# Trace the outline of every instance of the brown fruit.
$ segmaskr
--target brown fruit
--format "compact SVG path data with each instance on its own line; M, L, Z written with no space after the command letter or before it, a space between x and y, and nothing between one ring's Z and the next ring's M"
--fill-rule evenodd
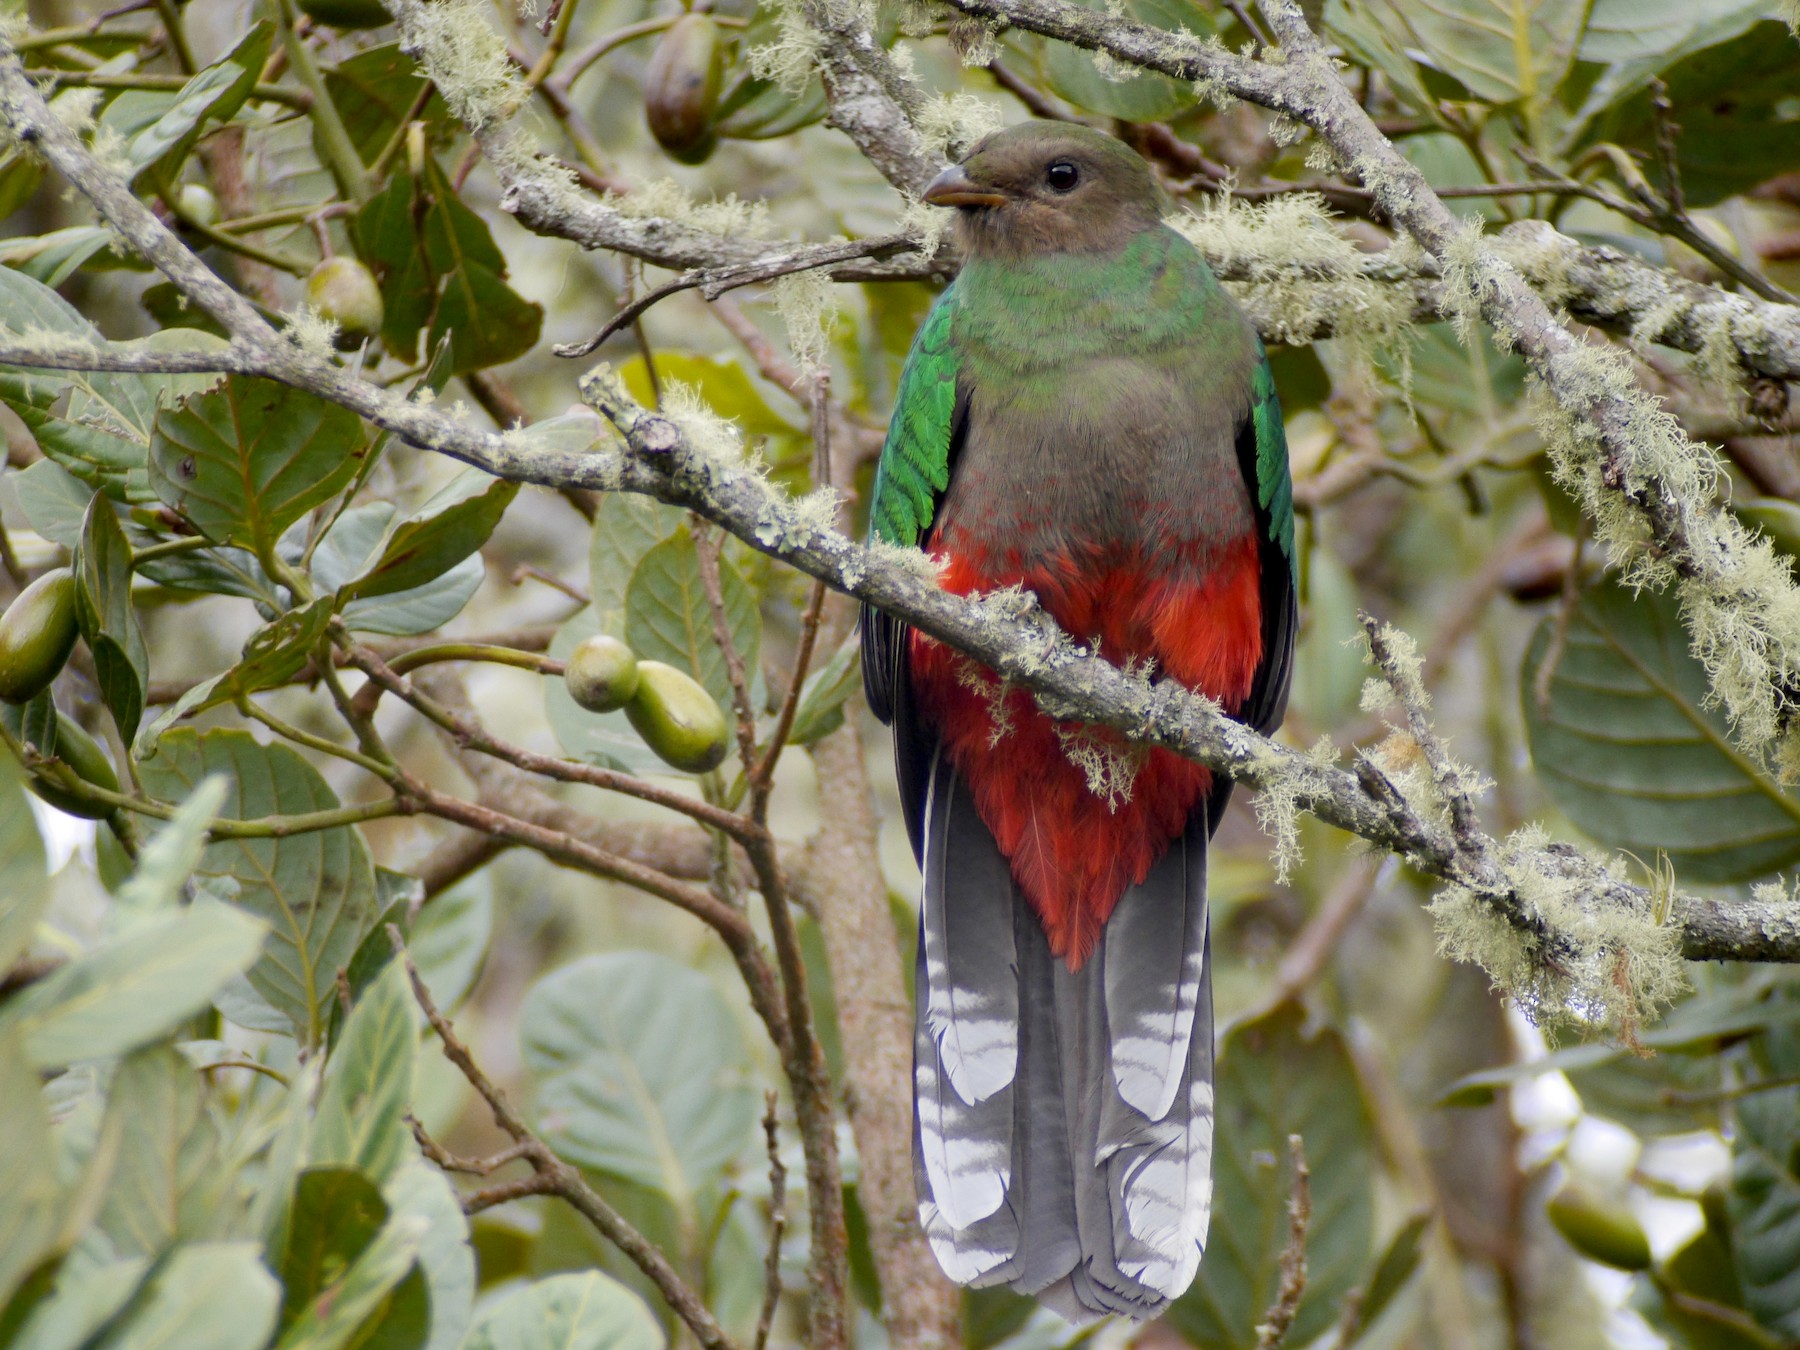
M637 692L639 685L639 663L631 648L619 639L603 634L586 639L571 652L565 664L564 681L571 698L584 709L598 713L611 712L625 706Z
M46 574L23 590L0 616L0 699L15 703L25 703L49 686L65 664L78 634L74 575L65 567Z
M307 301L320 316L338 324L340 342L353 346L380 332L385 314L380 288L370 270L355 258L340 256L324 260L308 275Z
M654 137L670 156L686 164L699 164L709 156L717 143L713 122L719 103L724 71L724 52L717 23L707 14L684 14L661 36L646 70L644 89L646 122Z
M651 750L672 767L690 773L704 773L716 768L725 759L729 744L729 727L723 712L707 690L684 672L659 661L638 661L638 688L624 708L633 727Z

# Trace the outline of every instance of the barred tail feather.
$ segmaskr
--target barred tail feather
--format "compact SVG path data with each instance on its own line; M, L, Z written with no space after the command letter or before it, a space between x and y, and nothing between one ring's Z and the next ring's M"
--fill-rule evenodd
M1213 1027L1206 885L1207 821L1202 810L1145 880L1122 897L1093 955L1074 973L1056 956L952 767L934 756L922 822L924 871L915 1045L915 1160L922 1224L944 1270L962 1284L1007 1286L1037 1298L1074 1322L1113 1312L1141 1320L1155 1315L1190 1284L1205 1244L1211 1189Z

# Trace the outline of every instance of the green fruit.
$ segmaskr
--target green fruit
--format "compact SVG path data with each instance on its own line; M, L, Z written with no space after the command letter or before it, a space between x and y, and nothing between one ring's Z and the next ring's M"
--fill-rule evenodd
M300 10L317 22L342 30L355 30L379 27L391 22L392 18L380 0L298 0Z
M1548 1201L1547 1210L1552 1223L1578 1253L1598 1262L1628 1271L1643 1271L1653 1263L1646 1232L1628 1206L1582 1183L1570 1180Z
M190 183L182 186L177 197L177 208L182 219L191 220L208 227L216 226L220 218L220 209L218 201L212 191L199 184Z
M639 687L639 666L636 656L623 641L606 635L597 635L580 643L566 660L564 674L565 685L572 699L582 708L595 713L611 712L623 707L632 699Z
M713 122L720 100L724 70L724 51L716 22L706 14L684 14L661 36L646 70L644 90L646 124L659 144L680 163L699 164L711 154L717 142Z
M386 314L379 286L370 270L355 258L340 256L324 260L309 275L307 283L307 301L321 317L338 323L340 344L354 346L380 332Z
M50 685L65 664L78 634L75 599L76 585L72 572L65 568L48 573L26 588L0 616L0 699L16 703L27 702Z
M78 724L58 711L54 755L84 781L114 792L119 791L120 784L114 767L98 743ZM68 814L91 819L105 818L110 808L95 804L50 782L34 777L28 785L34 793L47 803Z
M690 773L705 773L717 767L727 756L730 729L722 710L707 690L681 670L660 662L647 660L637 662L638 687L624 709L633 727L653 752L672 767Z

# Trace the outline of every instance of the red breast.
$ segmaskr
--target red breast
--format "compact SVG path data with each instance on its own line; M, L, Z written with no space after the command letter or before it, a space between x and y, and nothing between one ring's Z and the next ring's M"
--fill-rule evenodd
M992 673L925 636L915 633L910 654L911 680L921 707L972 792L978 813L1011 863L1013 875L1044 925L1052 951L1076 970L1086 960L1120 895L1145 877L1210 789L1210 771L1165 750L1129 746L1112 730L1052 722L1021 690L1003 690ZM1026 570L1013 559L990 559L959 530L953 551L929 546L946 565L941 584L957 593L985 592L1022 582L1061 626L1117 664L1136 660L1235 711L1248 695L1262 654L1258 551L1252 535L1201 560L1183 557L1061 558Z

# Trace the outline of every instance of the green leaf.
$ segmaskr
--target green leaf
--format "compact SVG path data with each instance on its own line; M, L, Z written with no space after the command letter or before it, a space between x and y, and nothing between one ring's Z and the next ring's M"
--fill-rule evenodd
M732 706L732 692L724 653L715 636L712 612L702 583L698 550L691 534L684 528L646 552L632 573L625 604L625 639L640 659L658 660L680 668L695 677L723 708ZM756 670L762 622L755 593L723 556L717 565L727 627L749 673Z
M394 357L409 362L415 359L418 335L431 318L436 302L436 284L418 227L424 205L418 202L416 180L403 165L392 173L386 186L351 218L351 231L359 257L375 271L380 281L384 304L383 343Z
M1571 153L1607 141L1654 156L1658 131L1649 84L1652 77L1663 78L1680 127L1675 157L1689 207L1711 206L1789 169L1800 155L1800 109L1793 104L1794 47L1792 34L1762 6L1732 4L1692 31L1675 52L1609 69L1592 90L1566 152Z
M206 1112L198 1073L179 1052L165 1045L151 1045L125 1058L114 1076L106 1108L120 1132L120 1146L98 1221L117 1254L158 1258L181 1238L203 1236L218 1222L224 1184L233 1173L220 1157L219 1130Z
M424 221L425 255L434 274L442 280L442 288L427 341L433 347L447 335L451 345L451 369L459 374L503 363L531 351L538 343L543 317L542 306L525 300L505 284L506 264L484 220L458 199L448 179L434 161L427 162L426 175L434 202Z
M150 480L159 497L215 543L241 545L261 558L272 557L283 531L350 481L367 446L357 414L310 394L268 381L233 375L217 390L184 399L179 407L157 413L150 451Z
M853 633L825 665L812 671L803 686L790 733L790 740L796 745L808 745L835 731L844 721L843 705L860 686L860 639Z
M526 998L520 1018L524 1058L537 1083L538 1112L547 1137L562 1155L593 1170L647 1187L684 1209L751 1142L758 1110L758 1095L745 1074L746 1052L737 1023L706 977L652 951L593 954L570 963L537 983Z
M220 61L195 74L174 97L160 117L130 138L124 150L133 168L134 184L161 186L173 183L207 121L228 121L249 97L268 57L274 27L263 19Z
M1092 53L1062 42L1044 41L1039 67L1044 80L1056 94L1083 109L1132 122L1165 120L1195 106L1200 100L1191 83L1148 72L1120 79L1110 79ZM1203 38L1213 34L1213 24L1205 11L1188 0L1124 0L1122 11L1127 18L1172 32L1181 29ZM1098 4L1085 4L1086 8L1101 8ZM1122 75L1130 68L1117 68Z
M281 1324L284 1328L300 1318L309 1303L341 1281L351 1264L364 1252L388 1220L391 1211L376 1185L359 1171L344 1167L310 1167L296 1177L279 1267L283 1294Z
M1794 1018L1759 1038L1756 1048L1758 1076L1771 1082L1736 1099L1730 1205L1737 1272L1742 1284L1745 1308L1762 1324L1791 1340L1800 1338L1800 1086L1792 1085L1800 1075L1800 1001L1790 986L1781 1000Z
M1701 1199L1704 1228L1658 1267L1656 1282L1640 1278L1630 1303L1649 1323L1683 1350L1773 1350L1781 1340L1758 1326L1745 1310L1743 1290L1737 1271L1733 1239L1726 1201L1717 1189L1709 1189Z
M0 1138L6 1142L0 1150L0 1213L7 1217L0 1225L0 1307L4 1307L20 1284L53 1251L61 1224L64 1195L57 1179L56 1157L48 1114L35 1072L22 1052L19 1037L0 1028Z
M402 962L392 958L381 975L361 995L344 1026L329 1060L314 1128L311 1158L314 1163L352 1165L380 1183L391 1177L411 1153L413 1140L405 1119L413 1095L417 1042L412 991Z
M393 527L374 566L340 589L341 596L351 599L388 595L413 590L434 581L476 553L485 544L519 490L519 483L499 480L477 469L465 470L416 511Z
M434 579L408 590L350 601L341 614L347 626L358 631L405 635L434 631L462 610L485 576L485 567L478 553L473 553ZM312 568L315 582L324 590L338 591L376 566L389 535L396 511L390 503L374 503L344 511L315 551Z
M400 50L400 43L388 43L355 53L324 73L326 89L338 111L351 140L365 165L373 165L379 154L407 118L419 94L428 87L417 62ZM419 120L440 128L449 116L440 96L434 90Z
M39 920L50 900L50 888L46 872L46 857L34 814L27 802L24 769L8 754L0 753L0 970L9 969L16 958L29 948Z
M134 874L119 889L115 898L118 916L140 918L173 907L200 860L210 822L217 817L228 787L221 778L209 778L201 783L166 824L162 825L141 851Z
M1649 864L1665 852L1683 881L1725 882L1758 879L1800 857L1800 800L1782 790L1766 770L1736 748L1722 713L1708 706L1710 689L1705 672L1692 656L1674 599L1605 584L1586 591L1573 612L1562 651L1549 678L1547 703L1540 708L1535 692L1552 638L1552 621L1541 624L1526 654L1521 680L1527 735L1539 780L1560 809L1585 833L1611 848L1629 850Z
M121 500L154 500L146 475L146 457L159 400L172 401L217 382L212 375L152 376L37 370L0 365L0 397L23 421L44 453L79 478ZM38 329L98 346L106 345L103 336L70 304L48 287L14 269L0 267L0 322L22 333ZM116 348L164 350L218 347L219 339L190 331L113 344ZM52 410L66 391L69 399L61 412Z
M1376 1163L1369 1119L1351 1057L1342 1037L1330 1027L1306 1034L1304 1010L1286 1002L1257 1020L1237 1026L1227 1037L1217 1065L1217 1116L1213 1155L1214 1197L1210 1235L1194 1286L1170 1307L1169 1319L1191 1341L1221 1350L1257 1345L1256 1327L1275 1299L1281 1254L1287 1240L1291 1169L1287 1164L1289 1134L1302 1135L1311 1175L1312 1211L1306 1241L1308 1283L1289 1337L1293 1345L1305 1345L1337 1319L1341 1299L1366 1278L1373 1255L1372 1179Z
M408 946L428 990L439 1008L451 1009L458 1005L473 985L484 958L493 927L494 909L493 880L485 868L432 898L424 906L408 935Z
M154 755L161 736L180 721L252 693L285 684L306 665L329 628L334 612L333 597L322 596L300 609L286 611L251 635L243 650L242 659L229 670L192 686L140 731L132 746L133 757L139 761Z
M415 1157L404 1165L385 1185L382 1192L395 1215L420 1215L428 1224L417 1262L429 1292L429 1332L423 1350L459 1350L471 1319L476 1285L476 1264L467 1222L459 1198L443 1172Z
M65 965L14 999L0 1015L0 1027L19 1032L31 1063L42 1069L122 1054L161 1037L207 1005L226 980L252 964L267 927L250 916L203 899L191 906L155 913Z
M369 1343L358 1336L369 1334L394 1306L398 1290L413 1269L430 1223L423 1215L393 1215L337 1281L313 1297L276 1343L276 1350L341 1350L345 1347Z
M464 1350L663 1350L666 1343L662 1330L643 1302L620 1284L597 1271L555 1275L526 1286L489 1305L475 1323Z
M80 1350L123 1309L137 1291L152 1263L143 1257L132 1257L101 1264L60 1267L53 1290L31 1313L10 1345L10 1350Z
M1434 0L1429 4L1409 4L1402 0L1376 0L1361 7L1403 49L1421 51L1431 66L1456 80L1478 98L1497 105L1521 104L1530 118L1551 101L1569 68L1582 31L1587 0Z
M639 494L609 493L602 496L594 519L590 550L590 591L599 631L624 639L626 600L631 578L640 561L651 549L684 528L688 517L684 511Z
M1404 1289L1419 1266L1423 1253L1423 1240L1432 1220L1430 1212L1422 1212L1409 1218L1394 1235L1381 1257L1357 1307L1357 1321L1365 1331L1374 1325L1395 1297Z
M95 1350L261 1350L274 1328L279 1298L277 1283L260 1262L258 1248L252 1243L203 1243L180 1246L163 1263L146 1291L99 1343Z
M15 494L31 526L40 536L72 551L79 546L84 523L95 489L74 476L50 458L44 458L11 477Z
M125 742L132 740L141 717L148 678L148 655L131 601L132 551L108 497L97 494L89 505L82 536L71 563L77 580L76 605L79 628L92 656L101 693Z
M260 995L289 1018L303 1045L318 1045L337 970L347 962L376 913L373 871L366 844L356 830L345 827L278 838L242 838L216 841L205 849L197 875L237 886L237 906L270 924L263 957L249 970L249 980ZM298 752L284 744L261 745L245 730L221 729L200 733L184 728L164 734L156 754L139 766L145 789L164 800L184 797L209 774L223 774L231 786L223 805L225 816L244 820L333 809L340 804L320 775Z
M654 358L660 381L675 380L692 387L706 406L719 416L732 420L746 439L761 437L787 438L808 436L806 427L777 413L739 362L708 355L659 349ZM635 356L621 365L618 374L633 397L646 406L656 406L655 392L642 356Z

